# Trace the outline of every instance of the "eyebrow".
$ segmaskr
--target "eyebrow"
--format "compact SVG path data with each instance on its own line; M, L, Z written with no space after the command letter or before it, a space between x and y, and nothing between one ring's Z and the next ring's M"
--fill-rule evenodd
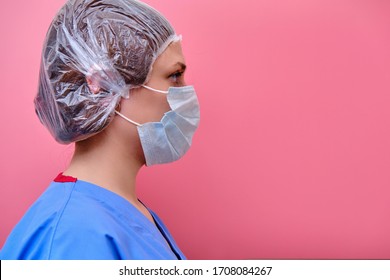
M173 65L174 66L179 66L183 72L185 71L187 67L186 64L185 64L181 62L178 62Z

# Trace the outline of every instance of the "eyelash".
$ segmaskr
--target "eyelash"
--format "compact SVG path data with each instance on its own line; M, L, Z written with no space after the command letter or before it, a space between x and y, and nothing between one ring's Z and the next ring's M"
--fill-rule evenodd
M174 83L178 83L178 80L182 77L184 72L182 71L178 71L174 73L169 76L169 78L173 80Z

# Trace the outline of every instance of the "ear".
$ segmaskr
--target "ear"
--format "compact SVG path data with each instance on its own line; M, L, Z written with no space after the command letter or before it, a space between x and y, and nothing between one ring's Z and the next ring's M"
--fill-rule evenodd
M90 90L93 94L97 94L100 90L99 83L98 79L92 75L86 76L86 81Z

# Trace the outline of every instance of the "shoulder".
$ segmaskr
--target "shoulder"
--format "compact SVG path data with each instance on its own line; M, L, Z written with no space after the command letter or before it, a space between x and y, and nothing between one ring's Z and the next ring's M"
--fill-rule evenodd
M5 259L48 259L48 245L53 234L53 230L57 221L63 205L64 205L69 195L67 188L62 188L53 182L30 207L19 222L16 225L8 237L2 249L0 256Z
M76 183L59 183L53 182L49 187L37 200L29 209L10 234L0 253L0 259L117 259L114 239L109 231L115 231L115 223L110 220L108 211L97 202L93 197L85 195L76 191Z
M121 257L116 246L118 233L122 231L123 229L115 215L114 210L109 207L90 190L86 182L77 182L70 197L64 206L56 224L54 229L52 242L49 255L49 259L120 259Z

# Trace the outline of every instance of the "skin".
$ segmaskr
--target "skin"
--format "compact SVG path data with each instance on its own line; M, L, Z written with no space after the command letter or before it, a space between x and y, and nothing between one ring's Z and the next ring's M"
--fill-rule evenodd
M146 163L136 126L116 115L108 127L100 133L86 140L76 143L74 155L67 169L63 174L70 176L95 184L113 192L125 198L147 217L150 221L154 223L152 216L146 208L137 200L136 185L136 178L140 168ZM130 119L141 124L149 122L160 121L164 113L170 110L166 95L140 87L136 89L131 90L129 99L122 99L120 105L120 112ZM184 80L185 62L180 42L173 42L167 48L156 60L152 66L150 77L146 85L152 88L165 91L171 86L178 87L186 85Z

